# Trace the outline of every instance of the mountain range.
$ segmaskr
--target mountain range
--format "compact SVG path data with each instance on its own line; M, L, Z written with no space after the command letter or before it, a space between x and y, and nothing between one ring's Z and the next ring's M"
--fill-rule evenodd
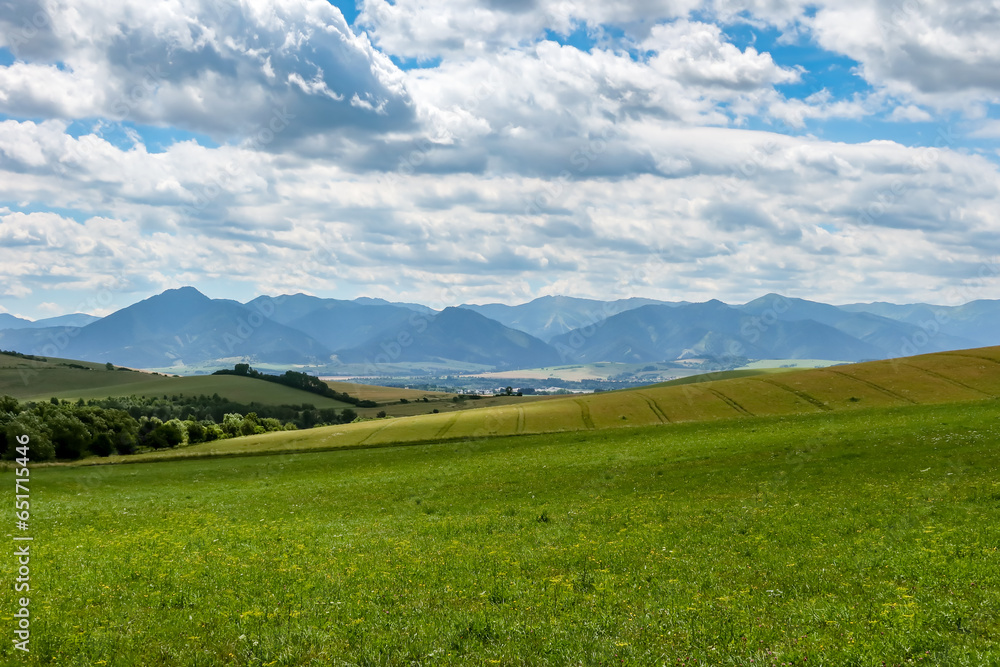
M696 358L809 359L856 361L1000 344L1000 300L981 300L958 306L875 303L838 306L772 294L738 306L712 300L704 303L666 302L640 298L602 301L561 296L543 297L521 305L467 304L438 311L422 305L365 298L350 300L327 299L301 294L258 297L246 303L210 298L191 287L168 290L101 318L78 313L34 322L0 313L0 349L144 368L179 367L192 364L227 366L236 361L305 367L360 363L376 372L385 364L442 362L508 369L603 361L638 363Z

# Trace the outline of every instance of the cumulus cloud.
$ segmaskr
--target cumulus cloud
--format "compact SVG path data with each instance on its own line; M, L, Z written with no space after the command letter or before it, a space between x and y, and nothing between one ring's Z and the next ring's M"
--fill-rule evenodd
M566 36L578 29L597 33L605 23L638 24L658 20L683 18L700 5L699 0L632 0L610 3L599 0L443 0L436 2L425 0L364 0L358 22L370 31L377 45L386 52L405 57L424 59L445 56L449 59L466 59L532 43L550 31ZM640 32L648 30L648 24Z
M170 3L77 1L70 4L46 0L0 4L0 43L21 59L0 70L0 110L12 116L72 119L97 117L176 127L206 133L221 140L239 139L261 128L279 129L281 140L346 130L378 133L406 128L414 118L401 72L363 36L355 36L339 11L325 0L246 0L234 1L180 0Z
M835 141L800 135L802 129L831 120L861 121L876 114L890 122L928 122L952 105L967 109L991 100L989 20L972 6L927 4L894 19L888 3L817 4L786 0L641 0L605 2L365 0L355 33L325 0L185 1L162 3L28 0L0 5L0 40L18 59L0 72L0 193L0 277L7 300L38 298L39 286L74 292L97 290L112 275L138 296L181 284L221 281L247 287L245 293L305 291L351 297L360 293L444 305L476 300L514 300L560 292L588 296L749 299L771 290L842 301L897 295L934 300L934 290L973 274L983 255L1000 254L1000 176L994 161L949 149L954 135L927 149L885 140ZM832 86L806 96L784 93L813 71L776 61L764 48L734 44L725 31L733 22L780 29L786 37L853 58L873 91L838 95ZM151 153L137 133L117 144L73 119L98 127L121 120L205 133L219 140L217 148L182 140ZM584 51L551 38L585 31L594 46ZM996 137L995 120L968 121L973 137ZM424 59L425 68L399 70L389 56ZM965 21L978 21L967 44L958 39ZM938 81L948 63L957 63L953 82ZM747 129L781 125L787 134Z
M995 101L1000 98L1000 43L996 38L1000 25L1000 6L993 2L931 0L917 1L880 0L876 2L849 1L824 3L808 22L820 45L830 50L848 55L860 63L863 76L875 85L884 87L892 93L932 106L961 109L974 101Z
M79 180L91 172L58 152L58 127L8 122L0 152L12 143L23 155L46 155L41 167L26 169L23 163L0 162L0 200L26 191L36 200L52 196L57 205L89 210L104 206L106 214L74 220L63 214L8 211L0 217L0 258L8 290L30 290L44 274L64 287L99 284L101 277L118 273L142 278L150 290L225 278L258 291L332 291L346 285L370 294L450 304L477 299L511 299L569 284L577 294L626 296L636 292L663 297L750 299L765 291L786 291L791 283L804 295L834 299L879 298L887 285L915 285L911 293L927 298L961 266L971 267L982 253L1000 253L1000 176L985 159L946 150L910 148L890 141L844 144L728 128L690 128L665 120L636 119L619 124L622 141L644 142L650 154L688 167L671 178L652 173L566 180L556 189L550 177L519 174L414 174L386 188L377 175L353 174L323 161L263 155L245 148L208 149L189 143L155 154L94 143L94 164L121 164L81 188ZM188 212L202 185L225 172L225 163L256 159L244 180L220 181L210 220ZM546 207L531 208L539 193L548 193ZM868 282L876 273L884 283Z

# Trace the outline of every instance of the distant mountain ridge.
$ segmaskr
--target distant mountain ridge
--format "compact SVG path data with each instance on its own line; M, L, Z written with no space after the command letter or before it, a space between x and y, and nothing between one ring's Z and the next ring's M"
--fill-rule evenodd
M834 305L770 294L744 304L669 302L638 298L604 301L552 295L514 306L501 304L463 305L438 311L422 305L367 298L350 300L326 299L303 294L258 297L246 303L208 297L191 286L166 291L101 318L80 314L31 321L0 313L0 348L44 356L66 357L143 368L158 368L197 363L229 367L234 360L300 367L327 367L337 364L365 364L376 367L397 363L441 363L510 369L605 361L640 363L690 358L813 359L859 361L1000 344L1000 301L983 300L951 307L922 304L899 305L884 303Z
M384 364L404 362L419 362L452 360L493 366L499 368L525 368L540 367L560 363L560 356L552 347L541 340L522 331L513 329L473 311L451 306L429 317L412 320L406 328L391 328L379 333L366 344L341 352L338 358L347 363Z
M41 328L65 326L70 327L81 327L101 319L89 314L77 313L42 319L33 321L16 317L6 313L0 313L0 330L12 329Z
M481 305L464 304L458 307L472 310L512 328L521 330L547 342L560 335L576 329L590 325L619 313L646 305L681 305L679 304L641 298L622 299L614 301L602 301L563 296L545 296L524 304L513 306L498 303Z
M1000 327L1000 300L978 300L957 306L940 306L925 304L900 305L881 302L865 304L851 304L839 306L841 310L852 312L865 312L917 326L934 337L942 335L958 337L973 341L979 346L995 345Z

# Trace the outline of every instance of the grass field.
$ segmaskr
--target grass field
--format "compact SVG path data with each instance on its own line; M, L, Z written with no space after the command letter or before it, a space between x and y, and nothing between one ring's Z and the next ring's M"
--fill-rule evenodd
M436 408L441 414L478 407L494 407L518 402L522 404L544 397L503 397L453 402L454 394L339 382L327 382L332 388L363 400L371 400L380 404L375 408L356 408L345 403L274 383L230 375L217 376L211 375L173 377L129 370L106 371L105 365L68 359L49 359L44 362L24 359L0 354L0 395L11 395L22 400L47 400L52 397L69 400L106 398L113 396L137 395L154 398L166 395L183 395L190 396L218 394L235 402L246 404L254 402L273 405L310 403L319 408L352 408L362 417L374 417L383 410L393 417L429 414ZM408 403L399 403L399 399L407 399Z
M661 387L712 382L720 380L742 378L786 372L799 369L793 368L784 368L763 367L759 368L750 368L738 369L699 374L659 383L654 386Z
M103 364L63 359L49 359L44 362L24 359L0 354L0 395L10 395L22 400L46 400L52 397L75 400L80 398L93 399L130 395L153 397L178 394L190 396L218 394L233 401L246 404L256 402L273 405L310 403L320 408L351 407L345 403L300 390L254 379L236 376L213 376L169 377L136 371L122 370L108 371Z
M848 363L843 361L808 359L769 359L753 361L744 366L743 369L760 369L783 368L817 368Z
M421 446L118 466L38 468L32 471L31 654L15 656L11 642L0 643L0 663L15 665L497 665L987 665L1000 663L1000 401L985 399L952 405L903 405L631 429L465 440ZM0 597L3 621L13 627L14 592L6 585ZM3 580L13 581L14 557L0 559ZM453 414L458 429L474 412Z
M465 411L460 417L454 411L312 429L306 431L273 433L133 456L128 460L142 460L353 447L368 447L463 438L604 429L746 418L754 416L803 414L858 410L868 408L971 401L1000 396L1000 346L959 352L940 353L903 359L808 370L781 369L777 372L741 376L755 371L737 371L740 377L690 384L664 384L636 389L502 405ZM111 456L109 462L122 460Z

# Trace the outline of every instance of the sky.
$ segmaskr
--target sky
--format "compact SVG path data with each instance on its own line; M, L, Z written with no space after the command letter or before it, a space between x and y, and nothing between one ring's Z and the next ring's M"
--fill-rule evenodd
M260 294L305 293L334 298L377 297L441 307L463 303L516 303L555 294L605 299L639 296L671 300L744 302L770 292L835 303L866 301L959 303L1000 294L1000 1L888 0L435 0L164 0L0 0L0 311L34 319L78 311L102 315L170 288L192 285L213 298L248 300Z

